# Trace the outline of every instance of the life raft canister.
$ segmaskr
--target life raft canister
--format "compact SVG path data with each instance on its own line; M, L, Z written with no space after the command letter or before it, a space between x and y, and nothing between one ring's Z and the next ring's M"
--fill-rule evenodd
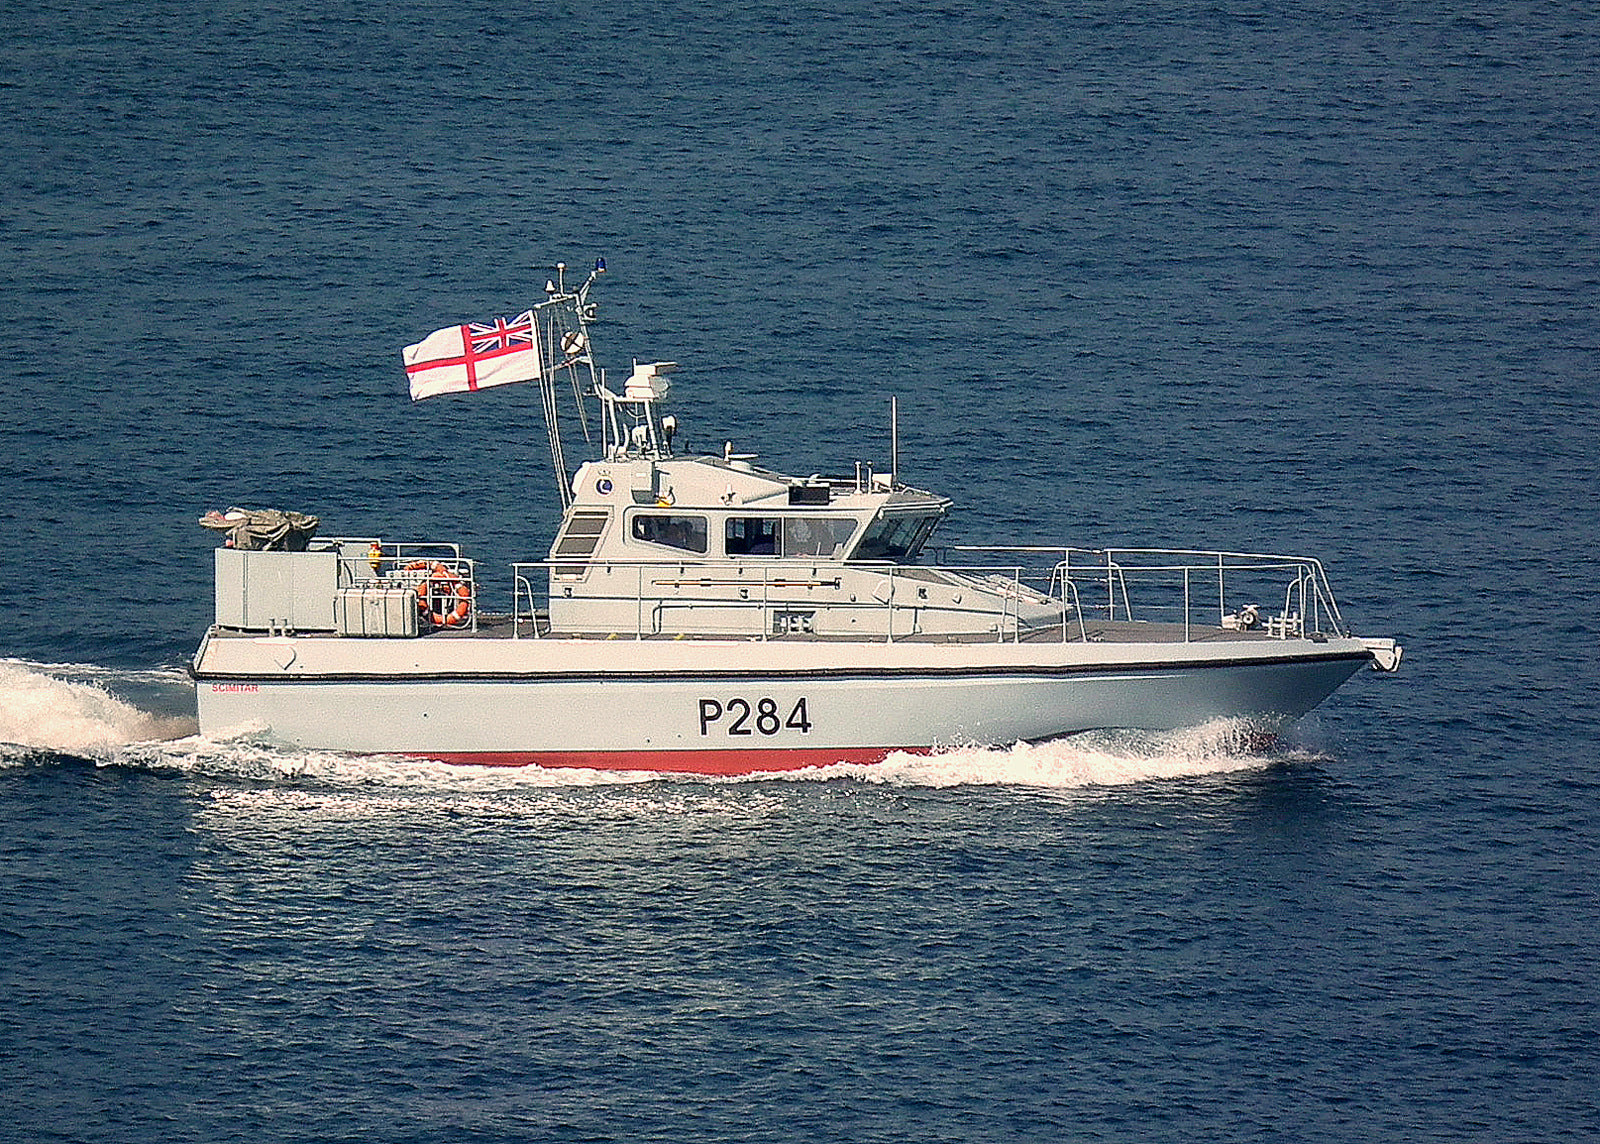
M471 587L444 564L415 561L405 566L404 571L425 571L429 574L416 587L419 610L423 618L440 627L456 627L465 622L471 611Z

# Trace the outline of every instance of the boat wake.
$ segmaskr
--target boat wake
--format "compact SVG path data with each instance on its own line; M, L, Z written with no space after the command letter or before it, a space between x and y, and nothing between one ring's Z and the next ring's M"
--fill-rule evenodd
M287 749L252 741L247 730L231 740L213 740L197 735L189 680L180 668L122 671L86 665L47 665L0 659L0 766L70 755L102 765L236 781L306 784L336 788L375 787L470 793L551 788L619 786L669 782L707 785L849 781L903 787L1009 786L1064 790L1177 780L1259 770L1281 763L1317 757L1302 749L1275 742L1244 720L1220 720L1185 730L1159 733L1093 732L1037 744L1019 743L1006 747L959 747L928 755L895 752L879 764L839 764L786 773L717 778L644 772L459 766L403 756L355 756L337 752Z
M13 762L59 754L106 762L126 744L176 738L196 732L191 685L181 669L125 671L75 664L36 664L14 659L0 659L0 762Z
M1007 748L966 747L928 755L894 754L876 766L843 766L824 769L827 774L851 777L865 782L937 788L959 786L1013 786L1068 790L1212 776L1263 769L1278 764L1313 757L1298 748L1284 745L1245 719L1218 719L1196 727L1167 732L1089 732L1041 743L1018 743Z

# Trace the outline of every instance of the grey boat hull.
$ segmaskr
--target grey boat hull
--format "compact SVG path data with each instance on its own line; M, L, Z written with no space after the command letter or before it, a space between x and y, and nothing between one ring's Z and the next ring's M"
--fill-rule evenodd
M727 774L779 771L843 762L876 762L895 751L926 752L963 745L1007 745L1105 728L1173 729L1236 716L1272 731L1314 708L1374 657L1357 639L1126 644L833 644L811 641L642 641L575 639L500 640L470 637L401 642L213 634L204 642L193 663L202 733L215 737L239 734L300 748L418 756L459 763Z

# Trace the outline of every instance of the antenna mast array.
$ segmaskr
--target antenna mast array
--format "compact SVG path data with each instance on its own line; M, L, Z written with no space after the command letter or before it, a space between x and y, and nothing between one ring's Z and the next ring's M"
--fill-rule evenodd
M573 497L570 474L565 463L557 413L556 374L564 371L571 382L573 396L586 441L590 440L587 421L583 411L584 392L598 393L602 387L603 375L597 368L592 357L589 325L595 318L596 306L589 299L590 290L597 279L606 270L604 259L600 257L583 283L573 291L568 290L565 281L566 263L557 263L556 278L546 282L547 300L535 306L541 343L541 360L549 365L541 373L539 384L553 471L557 483L563 514L570 507ZM587 370L587 386L580 377L580 370Z

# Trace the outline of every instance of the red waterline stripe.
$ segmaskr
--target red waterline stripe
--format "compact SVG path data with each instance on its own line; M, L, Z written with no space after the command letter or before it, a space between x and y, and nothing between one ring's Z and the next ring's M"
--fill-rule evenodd
M918 755L932 753L929 747L873 747L723 750L502 752L404 752L419 758L427 758L450 764L511 767L534 765L549 768L579 768L615 771L645 771L724 776L786 771L844 763L867 764L880 762L895 750Z

